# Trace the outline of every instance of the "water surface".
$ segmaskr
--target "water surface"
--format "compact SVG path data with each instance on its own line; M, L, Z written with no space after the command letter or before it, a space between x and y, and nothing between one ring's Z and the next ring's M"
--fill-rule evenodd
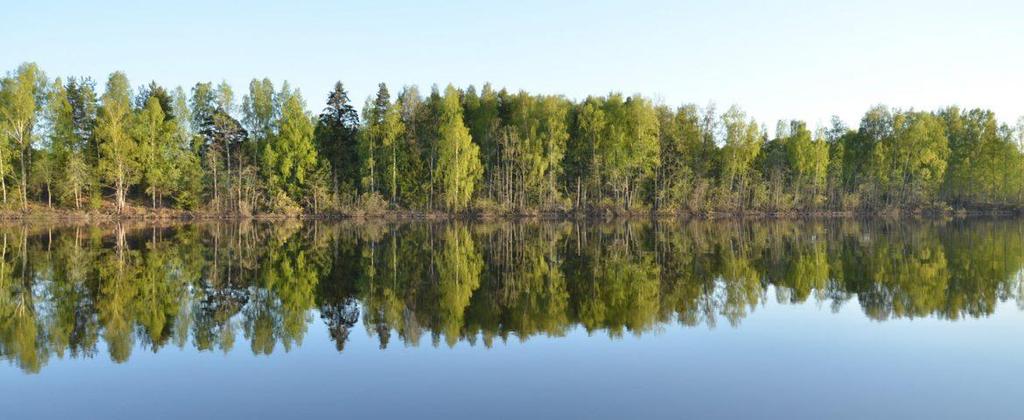
M0 399L6 402L2 418L248 418L255 417L628 418L642 417L873 418L1018 418L1024 414L1018 401L1024 372L1024 282L1024 222L1016 220L825 221L549 223L205 223L166 226L124 225L62 227L10 226L0 228L0 359Z

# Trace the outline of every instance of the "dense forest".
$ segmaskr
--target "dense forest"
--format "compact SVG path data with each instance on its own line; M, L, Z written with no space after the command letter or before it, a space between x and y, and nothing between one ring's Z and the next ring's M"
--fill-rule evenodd
M402 212L480 214L756 213L803 212L919 212L961 210L1017 210L1024 202L1024 120L1015 126L1000 122L991 110L950 107L929 112L877 106L867 110L855 130L835 117L829 126L813 129L804 121L778 121L773 132L734 105L722 112L713 105L670 107L638 95L607 94L574 101L565 97L483 88L433 87L427 95L408 85L393 96L383 82L359 112L340 81L328 94L319 114L310 113L301 94L285 82L276 87L269 79L253 80L240 100L229 84L198 83L190 88L167 88L152 82L133 89L125 73L113 72L102 86L88 77L48 78L35 64L27 63L5 75L0 90L0 204L10 216L45 207L67 211L131 215L166 209L218 215L305 214L357 215Z

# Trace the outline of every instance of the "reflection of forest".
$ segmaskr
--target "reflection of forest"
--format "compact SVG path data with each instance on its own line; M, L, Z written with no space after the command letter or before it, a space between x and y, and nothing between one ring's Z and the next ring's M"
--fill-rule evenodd
M240 335L257 355L299 345L314 316L322 318L339 350L343 349L351 329L361 322L384 348L393 338L412 346L428 335L434 344L502 340L540 335L558 336L577 326L611 335L638 334L668 322L714 326L723 319L734 325L769 298L782 303L827 302L835 308L854 297L870 319L931 316L950 319L990 315L998 302L1022 297L1020 273L1024 260L1024 222L991 220L963 222L758 222L620 223L612 225L553 223L359 225L350 223L199 224L170 227L82 227L53 230L20 227L0 229L0 355L28 371L38 371L50 357L95 356L102 340L111 359L122 363L138 346L156 351L168 345L229 352Z

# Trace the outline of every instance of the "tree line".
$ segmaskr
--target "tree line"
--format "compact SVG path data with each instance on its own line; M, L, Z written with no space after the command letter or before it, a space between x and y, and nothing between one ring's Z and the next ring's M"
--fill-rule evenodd
M874 106L865 113L855 130L834 117L828 126L811 129L805 121L778 121L773 132L734 105L721 113L714 105L669 107L639 95L608 94L574 101L562 96L497 90L488 83L481 88L434 87L424 96L416 86L405 86L394 96L383 82L359 112L340 81L328 94L320 114L311 114L299 90L254 78L239 101L230 84L205 82L169 89L152 82L133 89L125 73L111 73L101 90L90 77L49 78L34 64L26 62L0 81L0 206L25 212L34 205L80 210L104 209L120 213L141 207L172 208L219 214L304 213L352 214L396 210L508 214L654 212L663 213L869 211L920 211L958 209L1017 209L1024 203L1024 118L1015 126L1000 122L991 110L948 107L931 112Z

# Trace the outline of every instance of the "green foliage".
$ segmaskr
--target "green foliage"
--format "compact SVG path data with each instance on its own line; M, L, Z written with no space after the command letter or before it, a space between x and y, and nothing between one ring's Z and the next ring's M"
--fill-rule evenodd
M169 90L152 81L133 94L124 73L112 73L100 98L88 78L48 81L39 67L27 62L0 79L0 199L25 210L33 200L78 209L87 204L98 209L109 196L120 213L133 202L247 216L262 212L365 213L360 207L385 199L387 210L443 210L456 213L472 208L487 214L676 212L929 211L949 209L1006 210L1024 208L1024 124L1001 124L991 110L950 107L933 112L892 109L879 105L867 110L854 131L835 118L830 126L812 129L803 121L779 121L774 137L735 105L719 116L714 105L655 106L649 98L612 93L575 102L561 96L497 90L487 83L480 89L435 88L424 98L415 86L404 87L394 99L384 84L368 99L361 120L340 81L334 86L319 117L311 119L300 96L284 81L278 91L269 79L252 79L239 107L230 84L205 82Z
M391 203L396 203L399 198L399 156L408 153L407 143L400 141L405 129L399 107L390 101L390 95L385 84L381 83L377 95L372 101L368 100L363 114L366 120L359 137L359 154L362 165L362 189L370 194L385 193Z
M106 90L101 99L101 105L96 131L100 146L99 172L102 180L112 187L115 193L115 204L118 211L123 211L127 204L127 191L139 178L138 144L130 134L131 122L130 90L127 77L122 72L114 72L108 80Z
M7 202L7 188L5 179L8 175L10 158L16 153L20 169L19 181L21 193L20 197L23 209L27 209L28 202L27 193L27 183L28 179L27 168L34 142L37 137L34 133L37 117L44 101L47 82L45 76L35 63L24 63L14 72L0 80L0 142L0 187L3 191L3 202Z
M621 94L613 94L605 98L587 98L576 118L576 134L579 140L571 143L570 158L577 168L567 174L575 175L580 186L578 194L577 207L585 196L591 204L599 204L609 196L628 210L637 198L638 192L652 181L660 161L659 120L656 111L650 101L639 96L635 96L624 99Z
M750 193L752 180L756 175L753 164L761 151L764 140L760 127L753 119L748 120L746 114L734 105L722 115L722 125L725 131L723 145L720 153L722 173L720 179L720 205L729 210L742 210L748 207L750 202Z
M174 135L176 131L174 120L167 120L159 102L155 97L151 97L146 103L144 108L135 114L135 121L133 125L133 133L138 148L137 152L143 180L146 186L146 191L150 193L153 207L158 207L157 198L161 193L172 190L179 183L174 161L177 156L177 146L174 141Z
M242 122L249 133L258 141L265 141L274 135L274 124L278 110L275 106L274 99L275 94L273 83L268 79L257 80L253 79L249 86L249 92L243 99L242 108L244 116Z
M438 141L437 164L434 177L439 181L441 201L447 209L453 211L462 211L467 207L477 183L483 175L483 169L479 156L479 146L473 143L468 130L463 121L463 114L458 91L450 85L446 90L439 114L440 121L437 130Z
M301 97L297 94L292 94L284 101L277 129L277 134L264 144L261 156L262 169L270 187L274 190L285 192L294 201L301 201L307 176L315 170L318 160L313 141L314 125L310 117L306 114Z
M964 205L978 205L1011 204L1017 201L1024 186L1024 174L1021 170L1022 159L1021 150L1014 141L1011 130L1007 127L1001 127L992 111L977 109L963 112L955 106L940 111L939 116L944 121L950 150L947 172L942 187L942 197L949 202Z
M359 128L359 116L352 104L345 89L341 82L337 82L328 97L326 106L319 116L315 130L315 137L318 153L329 163L332 176L332 190L335 195L340 194L342 189L355 190L359 164L357 149L357 136Z
M896 113L892 121L892 134L875 145L873 157L877 181L888 203L899 206L929 203L934 199L945 173L949 151L948 142L942 122L932 114L918 112Z

